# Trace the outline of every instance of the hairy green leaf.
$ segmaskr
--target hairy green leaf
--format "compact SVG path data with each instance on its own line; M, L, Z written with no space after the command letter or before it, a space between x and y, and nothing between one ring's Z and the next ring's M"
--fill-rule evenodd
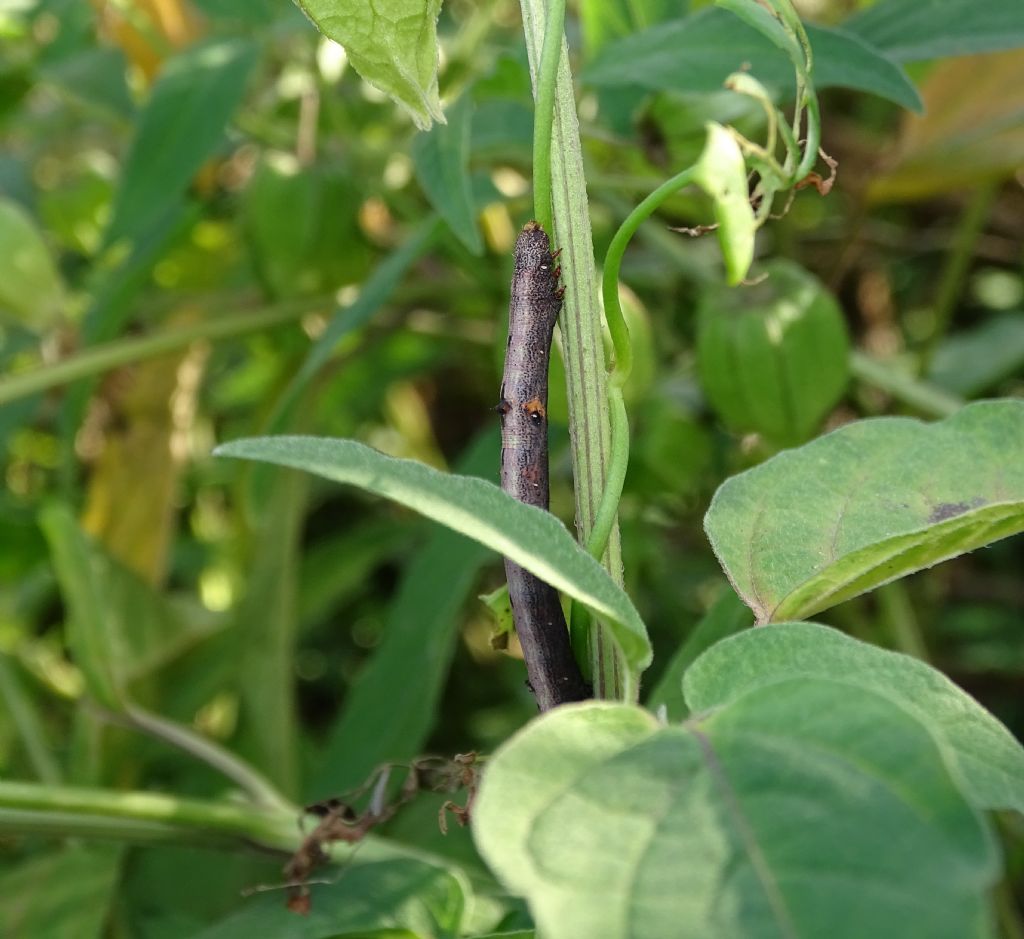
M793 678L826 679L855 686L886 696L919 720L952 752L970 800L981 809L1014 809L1024 812L1024 748L1001 722L934 668L909 656L875 647L823 626L809 623L786 623L750 631L719 642L702 655L686 673L683 685L686 701L694 713L722 706L753 689Z
M297 4L323 34L343 46L352 65L366 81L380 89L406 108L419 128L428 129L433 121L445 122L438 95L438 49L436 26L442 0L378 0L370 4L362 0L296 0Z
M880 418L855 422L727 480L717 491L705 519L705 528L719 560L736 589L761 622L800 619L900 577L1024 530L1024 401L1003 400L974 403L942 422L929 425L907 418Z
M582 603L596 615L607 619L631 671L627 682L629 694L634 694L639 673L650 663L651 651L645 627L628 597L601 566L577 544L561 522L551 514L519 502L484 480L442 473L417 462L392 458L354 441L319 438L285 436L234 441L217 447L216 455L246 458L304 469L328 479L355 486L402 504L495 550Z
M996 850L983 820L960 793L927 729L884 696L855 686L803 677L748 691L713 712L679 725L662 726L648 713L626 705L586 704L555 709L527 726L490 759L474 809L474 833L482 854L506 885L527 898L541 934L567 939L708 939L771 939L827 936L837 939L890 936L950 939L977 936L986 918L986 892L997 875Z

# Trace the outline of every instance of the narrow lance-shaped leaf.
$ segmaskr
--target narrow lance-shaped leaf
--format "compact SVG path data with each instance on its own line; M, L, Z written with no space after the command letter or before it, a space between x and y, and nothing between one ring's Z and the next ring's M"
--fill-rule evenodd
M630 668L626 692L634 697L639 674L650 663L651 651L645 627L628 597L601 566L578 545L561 522L545 511L520 503L484 480L442 473L417 462L389 457L355 441L284 436L234 441L217 448L216 455L248 458L297 468L386 497L471 538L495 550L577 600L601 618L606 618Z
M120 711L126 703L121 676L117 674L118 650L113 630L108 628L108 610L104 588L105 576L95 568L99 561L72 513L64 504L52 503L42 510L40 524L49 542L55 568L65 600L67 621L66 634L68 644L76 664L81 670L89 692L100 704L114 711Z
M1024 402L1006 400L974 403L944 421L930 425L906 418L877 418L849 424L798 449L786 451L721 485L705 518L705 528L719 560L736 589L761 622L803 618L887 582L1024 530Z
M416 176L432 206L445 220L452 231L474 255L482 253L483 245L476 217L476 210L470 185L469 161L470 133L473 104L469 94L464 94L449 108L447 124L433 127L429 133L418 135L412 143L412 155Z
M110 243L121 237L137 238L165 217L183 195L193 177L207 159L212 156L224 138L227 123L241 100L249 74L256 60L256 48L252 43L240 40L226 40L195 46L176 56L164 68L140 117L137 132L126 161L106 239Z

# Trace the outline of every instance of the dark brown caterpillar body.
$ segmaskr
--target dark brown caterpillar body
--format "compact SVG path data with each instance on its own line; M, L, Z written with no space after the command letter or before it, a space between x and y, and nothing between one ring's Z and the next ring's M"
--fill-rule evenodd
M549 498L547 432L548 373L553 330L562 305L563 288L558 287L559 270L547 235L537 222L529 222L517 237L511 294L508 341L498 414L502 424L501 488L522 502L547 510ZM542 711L566 702L585 699L590 693L573 655L567 628L556 590L506 558L505 564L514 621L524 655L530 685Z

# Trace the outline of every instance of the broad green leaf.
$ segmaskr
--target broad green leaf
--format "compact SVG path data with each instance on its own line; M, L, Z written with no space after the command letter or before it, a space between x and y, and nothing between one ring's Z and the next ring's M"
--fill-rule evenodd
M680 721L689 714L690 709L683 695L683 676L698 657L721 640L751 626L752 622L750 611L729 587L725 587L717 599L690 632L673 656L659 680L647 697L645 704L648 709L655 711L664 706L668 721Z
M373 4L358 0L296 0L297 4L323 34L343 46L352 65L361 76L407 109L418 127L426 131L433 121L445 122L438 95L438 71L439 53L436 30L442 0L379 0Z
M785 53L796 70L803 76L806 71L806 64L803 50L796 36L786 31L782 23L764 6L754 0L715 0L716 6L727 10L760 33L774 45Z
M194 939L249 939L254 936L265 936L277 939L370 939L376 937L423 939L455 939L460 933L460 926L469 900L467 883L451 872L417 860L396 859L345 867L331 884L311 884L311 909L308 915L297 915L287 909L281 891L262 893L245 901L237 912L198 934Z
M995 846L982 818L961 795L928 731L902 708L872 691L836 682L800 677L746 692L713 712L679 725L662 725L640 708L596 702L555 709L527 726L490 758L474 810L474 833L480 852L510 890L527 897L540 934L564 939L738 939L906 937L961 939L983 935L989 887L999 874Z
M953 393L970 397L987 390L997 383L1019 371L1024 365L1024 311L1016 311L987 320L973 330L952 335L939 346L933 359L928 380Z
M139 118L138 129L126 160L106 239L108 244L125 237L135 239L160 221L180 201L193 177L207 159L214 155L224 139L227 124L241 100L249 74L256 60L256 47L250 42L232 39L195 46L171 59L162 71Z
M725 10L705 9L687 18L675 20L607 45L582 75L584 82L597 86L639 86L652 90L691 92L711 92L720 90L729 74L746 69L762 84L790 93L794 87L793 66L787 55L761 34ZM920 110L921 103L913 84L896 64L860 38L842 31L809 25L805 27L814 52L813 82L816 88L845 87L876 94L912 110Z
M483 244L477 221L477 212L470 186L469 160L470 132L473 105L469 94L464 94L448 110L448 123L435 126L427 133L416 136L412 145L412 157L417 179L432 206L445 220L452 231L474 255L482 254Z
M843 29L856 34L897 61L905 62L1010 49L1024 46L1024 5L1017 0L883 0L844 22Z
M407 566L390 605L381 642L366 665L360 671L325 742L310 791L312 798L361 786L376 766L385 762L408 760L422 752L435 722L440 695L447 680L450 662L459 635L460 613L490 552L477 543L445 529L436 530ZM496 475L500 441L496 430L482 435L459 463L460 472L478 476Z
M915 658L861 642L829 628L812 623L786 623L749 631L722 641L705 652L686 673L683 685L686 702L695 713L720 707L753 689L791 679L825 679L854 686L888 697L927 727L937 741L953 754L968 796L979 809L1024 809L1024 748L1001 722L934 668Z
M52 327L63 311L64 299L63 285L52 256L37 227L22 207L10 199L0 196L0 318L11 317L30 329L40 332Z
M762 623L803 618L887 582L1024 530L1024 401L1004 400L973 403L942 422L929 425L907 418L877 418L851 423L800 448L783 452L760 465L726 481L717 491L705 519L705 528L718 558L737 591Z
M728 283L735 286L746 276L753 259L755 228L754 212L749 200L746 165L738 143L730 132L717 123L710 122L706 125L707 140L698 163L695 181L712 199L719 243L724 258Z
M0 906L0 931L4 936L30 939L99 939L109 916L120 867L121 849L117 846L75 844L33 857L0 874L0 894L5 900Z
M253 459L297 468L386 497L494 549L583 604L595 614L607 620L632 672L626 680L628 694L634 694L638 675L650 663L651 651L644 625L627 595L614 583L606 571L578 545L561 522L551 514L519 502L484 480L445 474L417 462L391 458L355 441L284 436L234 441L217 447L216 455Z

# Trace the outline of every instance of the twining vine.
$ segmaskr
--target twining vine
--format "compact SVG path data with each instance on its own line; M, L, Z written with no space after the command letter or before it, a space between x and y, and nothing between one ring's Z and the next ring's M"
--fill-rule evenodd
M659 186L634 208L615 233L606 255L602 277L602 297L611 350L607 389L611 444L604 489L586 546L594 558L602 558L615 524L629 458L629 426L623 391L632 369L633 357L630 335L619 300L618 284L622 258L637 229L672 195L696 183L713 199L716 223L691 233L717 229L730 284L740 283L746 276L753 258L753 232L770 218L776 195L812 183L824 194L832 184L812 171L820 152L820 113L812 82L813 54L805 30L789 0L715 0L783 49L795 69L796 95L793 117L789 123L754 77L742 72L729 76L726 86L759 102L765 111L767 128L765 144L753 143L731 128L708 124L708 142L700 159ZM565 0L551 0L548 6L543 45L537 77L534 142L534 216L546 231L552 232L551 151L556 75L563 43ZM573 646L582 664L590 631L589 618L575 606L569 616ZM780 163L776 155L780 145L785 156ZM835 163L821 154L834 173Z

